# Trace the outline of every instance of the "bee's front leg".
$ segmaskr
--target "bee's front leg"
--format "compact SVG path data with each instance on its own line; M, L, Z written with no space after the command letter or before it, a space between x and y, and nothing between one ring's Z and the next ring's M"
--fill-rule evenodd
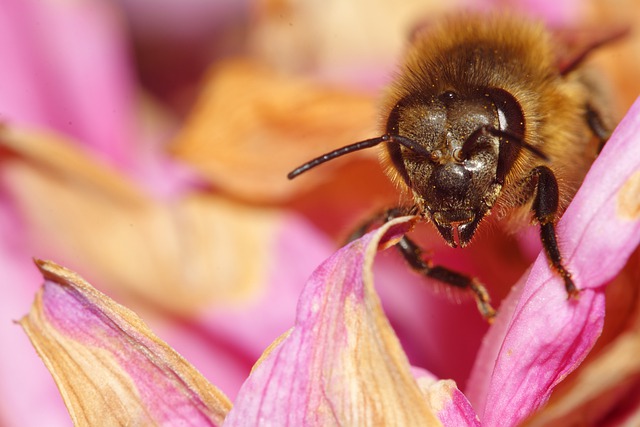
M442 283L463 290L472 292L474 296L479 310L483 317L491 324L496 314L496 312L490 304L490 297L484 286L475 278L456 272L445 267L433 265L430 261L424 259L422 250L411 240L405 235L396 245L413 270L427 277L437 280Z
M564 267L562 257L558 246L555 228L555 223L557 219L559 200L559 194L557 180L552 170L545 166L538 166L531 172L531 176L535 181L536 194L533 202L532 209L537 220L540 226L540 233L542 244L553 269L563 278L566 290L570 297L576 297L579 292L573 280L570 272Z

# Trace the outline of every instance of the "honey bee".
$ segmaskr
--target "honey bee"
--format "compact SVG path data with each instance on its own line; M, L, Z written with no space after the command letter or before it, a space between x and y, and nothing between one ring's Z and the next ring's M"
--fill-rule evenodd
M557 239L555 224L572 198L601 146L606 142L611 130L603 118L597 87L582 66L585 58L596 48L621 37L623 32L612 33L586 46L570 58L558 58L552 34L540 24L507 16L465 15L450 18L416 33L399 72L383 98L385 126L381 136L345 146L303 164L287 176L291 179L318 165L348 153L376 146L382 146L382 157L387 173L399 188L411 196L412 204L387 210L378 220L387 220L400 215L413 214L432 224L449 246L464 247L470 243L480 224L493 211L501 221L509 223L535 223L539 225L541 241L552 269L562 278L569 298L578 296L578 289L570 271L565 267ZM429 262L417 244L405 235L396 246L412 268L425 276L473 293L482 316L491 321L496 313L480 280Z

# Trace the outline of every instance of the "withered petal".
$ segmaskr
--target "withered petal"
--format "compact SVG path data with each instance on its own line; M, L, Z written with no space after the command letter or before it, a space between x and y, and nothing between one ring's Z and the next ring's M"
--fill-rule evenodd
M45 279L29 314L20 320L21 325L55 380L75 425L177 425L210 426L221 425L232 404L225 395L212 385L191 365L152 332L136 314L97 291L75 273L51 262L37 260L37 264Z

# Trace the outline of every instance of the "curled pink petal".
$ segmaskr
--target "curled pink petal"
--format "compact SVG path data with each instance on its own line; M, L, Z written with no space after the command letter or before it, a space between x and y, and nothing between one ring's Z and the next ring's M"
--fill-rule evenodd
M455 381L451 380L439 380L431 373L423 369L412 366L412 372L430 407L444 426L480 426L479 420L469 401L457 387Z
M468 394L485 426L517 424L547 401L554 387L584 359L601 333L604 315L604 287L621 269L640 241L640 129L640 101L637 101L615 131L586 178L583 185L558 225L559 242L567 265L581 291L578 300L568 300L562 280L550 270L545 255L541 253L525 282L521 282L503 303L496 323L485 339L471 376Z
M408 228L408 218L399 218L341 249L315 271L304 290L299 302L295 328L265 355L243 386L224 425L268 425L289 426L312 425L441 425L431 410L412 375L410 367L397 339L381 309L379 300L373 290L371 266L376 252L381 242L388 243Z
M440 380L433 384L428 390L427 396L430 406L444 426L452 426L480 427L480 422L470 403L466 397L457 387L454 381L450 380Z
M19 322L54 378L75 425L172 425L213 426L221 424L231 405L227 398L169 346L154 335L136 314L119 305L93 288L73 272L47 261L36 261L45 279L45 283L35 300L32 311Z

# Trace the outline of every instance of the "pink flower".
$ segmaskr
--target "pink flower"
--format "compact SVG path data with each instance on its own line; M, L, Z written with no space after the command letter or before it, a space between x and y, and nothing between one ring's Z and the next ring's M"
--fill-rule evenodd
M132 423L174 423L179 420L192 425L452 425L517 425L530 416L542 416L550 395L585 358L603 330L606 285L618 275L640 243L640 151L632 149L640 142L640 100L624 118L591 170L558 227L568 265L581 289L579 300L567 300L562 281L549 269L543 253L519 282L501 306L496 322L487 335L473 370L465 397L449 380L437 380L426 371L412 368L383 311L373 287L372 263L377 250L388 246L411 227L412 217L399 218L339 250L315 271L300 297L294 326L267 349L242 387L232 407L222 393L202 379L192 367L151 333L137 316L94 290L75 274L48 262L38 262L46 281L30 315L20 321L57 381L74 420L115 419ZM606 426L607 419L601 414L589 421ZM611 376L620 368L615 365L608 365Z
M339 241L355 222L398 198L381 172L374 152L334 166L302 183L287 183L284 178L287 168L343 141L347 143L371 135L376 115L372 95L325 87L314 80L279 74L255 62L219 62L209 77L199 102L170 149L203 173L197 180L163 149L179 118L189 103L198 74L190 61L211 50L211 38L198 40L198 55L192 53L193 44L170 45L173 40L152 39L153 25L125 29L125 20L111 3L96 1L63 2L14 0L0 14L0 50L7 65L0 72L0 118L5 125L0 132L0 269L4 277L0 307L0 339L3 349L0 364L0 420L10 425L64 425L67 419L50 377L12 320L20 316L31 299L38 279L30 257L50 258L73 269L139 313L159 334L233 400L253 363L275 336L293 325L296 299L309 272L333 251L331 240ZM473 304L454 304L423 289L422 282L387 250L376 262L376 282L384 307L411 363L431 370L412 370L422 391L437 377L455 379L481 414L486 406L484 393L496 380L486 370L496 345L513 336L493 331L468 381L486 325L479 321ZM354 6L351 17L329 13L323 18L312 3L299 3L284 20L280 9L264 8L247 31L257 57L291 71L303 69L335 81L353 81L369 90L382 81L406 36L395 5L382 14L387 32L374 32L380 43L352 36L354 18L363 23L361 10ZM615 280L626 286L609 286L606 304L628 304L608 308L604 331L587 366L560 383L550 400L551 411L535 412L539 425L578 413L580 404L603 416L612 407L603 399L589 401L610 390L615 395L624 391L620 378L634 376L634 363L626 363L611 376L609 359L620 360L637 340L625 325L633 311L632 296L617 299L617 289L634 290L638 274L627 268ZM484 278L498 302L531 261L513 251L514 242L485 235L464 253L434 250L440 261ZM448 379L433 385L435 400L451 411L436 411L473 420L466 398ZM173 53L172 69L153 62L154 54L138 58L140 69L133 70L129 32L137 35L136 48ZM162 35L180 33L190 12L174 8L162 25ZM628 73L624 92L634 95L635 69L619 62L634 55L619 55L615 61L615 73ZM163 104L141 102L138 74ZM224 5L233 4L234 15L239 2L215 2L217 22L226 22ZM204 27L192 24L185 39L193 40ZM277 38L283 31L299 31L300 37ZM281 43L293 40L301 44L288 50ZM275 51L280 56L271 58L258 45ZM155 352L169 351L165 345L149 346ZM123 1L128 9L147 2ZM143 10L144 19L157 15L154 11ZM203 154L202 147L213 148L214 156ZM554 374L562 377L567 371L558 367ZM561 21L578 13L562 13ZM141 20L133 9L133 23ZM582 386L598 383L598 390ZM342 21L341 34L333 32ZM505 246L511 258L503 257Z

